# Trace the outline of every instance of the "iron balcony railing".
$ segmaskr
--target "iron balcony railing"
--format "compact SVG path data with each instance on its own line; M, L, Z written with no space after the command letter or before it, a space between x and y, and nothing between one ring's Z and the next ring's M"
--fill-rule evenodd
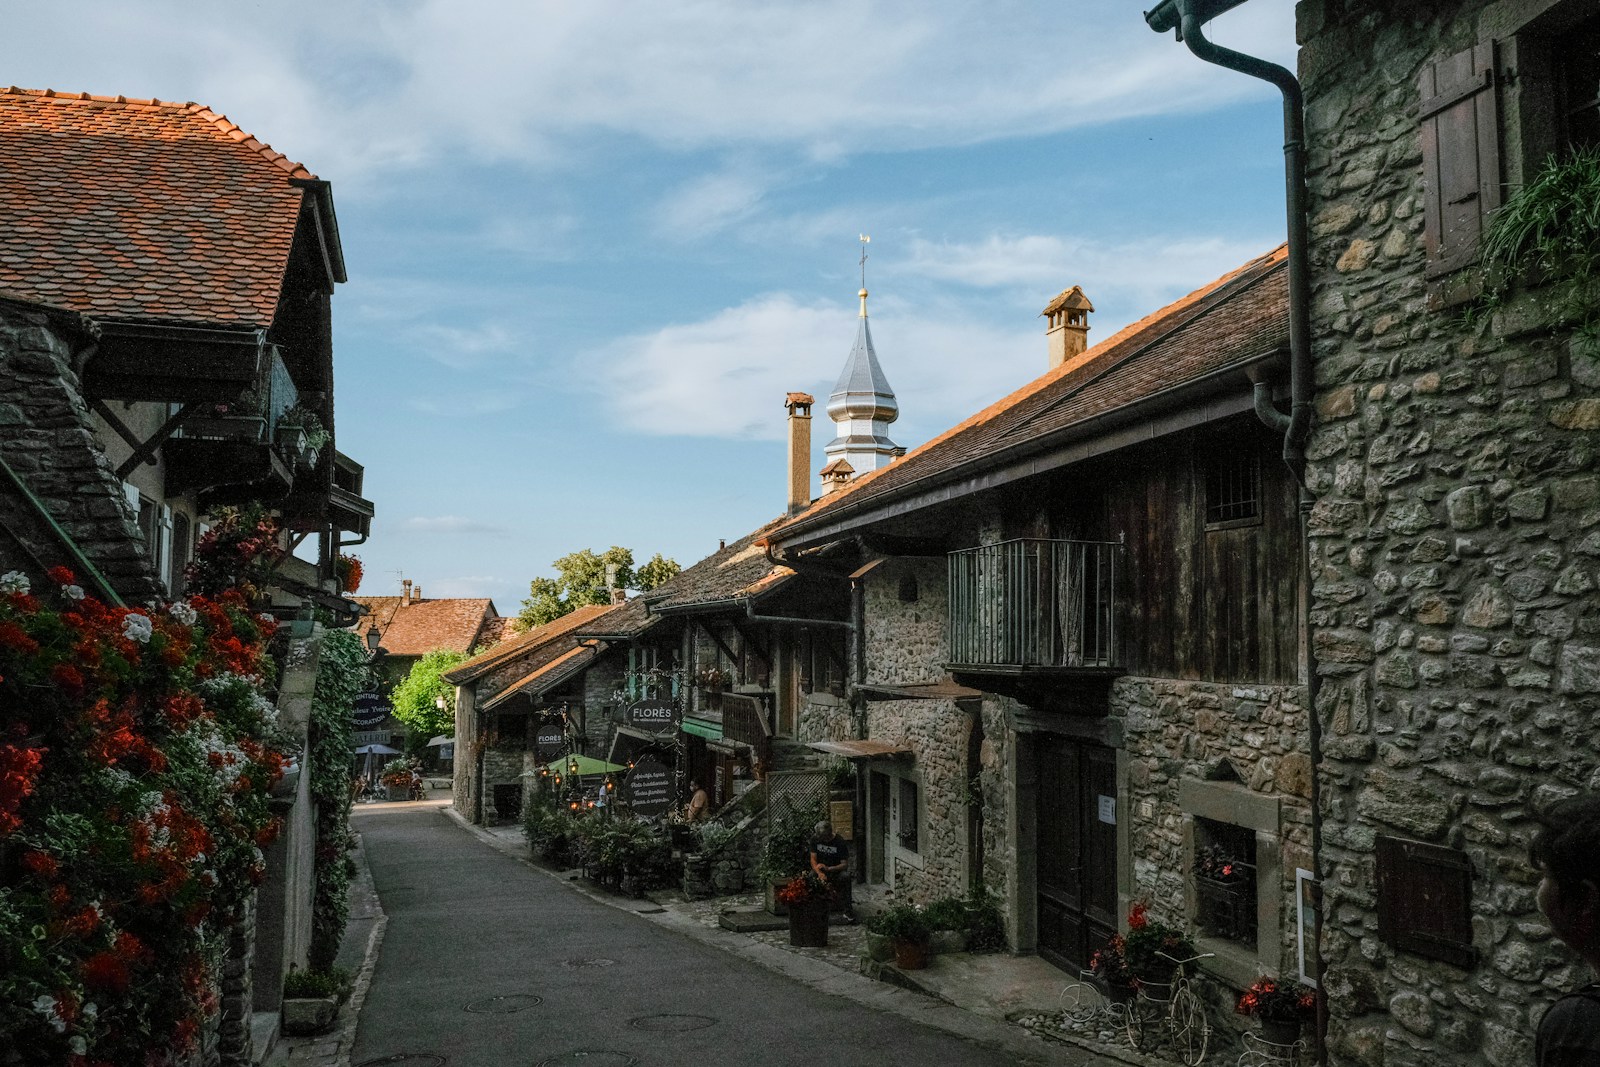
M1117 667L1116 594L1118 543L1036 539L1018 539L951 553L948 558L950 662L954 665L1002 667Z

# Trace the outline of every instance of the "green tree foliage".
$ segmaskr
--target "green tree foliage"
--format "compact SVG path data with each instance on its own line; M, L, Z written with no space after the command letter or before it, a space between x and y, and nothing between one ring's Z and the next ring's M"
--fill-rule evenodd
M622 589L647 590L657 587L678 573L680 569L677 563L656 553L646 564L635 570L632 550L619 546L613 546L601 554L583 548L554 561L557 578L536 578L530 584L530 596L523 601L517 624L525 630L554 620L581 606L610 603L606 577L607 565L616 565L615 584Z
M391 700L394 716L407 726L409 732L408 749L419 752L432 737L439 735L449 736L454 733L454 687L444 680L443 674L463 662L466 657L459 652L438 649L428 653L415 663L408 674L392 691ZM437 701L441 696L446 704L442 710L438 706Z
M312 936L308 954L311 967L325 970L335 960L348 916L349 869L346 858L349 835L350 774L354 756L352 718L354 701L367 675L367 657L361 641L351 629L327 631L322 642L309 725L310 745L310 793L316 804L317 836Z

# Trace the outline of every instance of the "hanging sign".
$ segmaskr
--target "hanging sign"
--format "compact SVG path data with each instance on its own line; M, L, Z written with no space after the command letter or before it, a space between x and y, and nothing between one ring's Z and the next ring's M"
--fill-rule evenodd
M677 712L674 702L669 699L638 700L628 706L626 720L628 725L649 730L669 729L677 722Z
M627 777L625 786L630 807L635 815L646 818L661 817L672 807L671 771L667 766L655 759L647 759L637 763Z
M390 705L378 692L362 692L355 697L353 703L353 727L357 730L371 730L383 722L393 711Z
M536 727L535 743L540 759L546 761L565 752L565 740L562 724L558 723L541 723Z

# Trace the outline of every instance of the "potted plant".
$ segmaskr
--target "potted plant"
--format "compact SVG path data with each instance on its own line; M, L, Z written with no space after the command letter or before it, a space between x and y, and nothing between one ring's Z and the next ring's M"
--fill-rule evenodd
M265 405L260 395L254 388L246 390L235 400L201 404L187 416L182 426L184 437L260 442L266 430Z
M337 557L335 567L341 592L345 594L354 594L358 592L363 576L363 565L359 557L341 552Z
M386 788L388 800L393 801L409 800L413 774L416 769L416 761L409 757L402 757L390 762L385 768L381 776L381 782Z
M1273 979L1264 975L1244 991L1237 1001L1235 1011L1240 1015L1256 1018L1260 1025L1262 1038L1269 1043L1282 1046L1292 1046L1298 1041L1303 1023L1313 1017L1315 1010L1315 991L1296 981Z
M932 930L924 910L908 903L898 903L868 920L868 932L889 938L893 944L896 966L904 970L925 968L927 964Z
M332 439L316 412L303 404L297 403L282 411L277 417L275 427L275 440L288 456L307 469L315 467L320 450Z
M801 947L826 947L828 938L828 909L832 894L827 885L813 872L807 871L792 878L776 891L777 900L788 909L790 944Z
M1147 905L1141 901L1131 907L1128 918L1129 931L1124 939L1124 954L1129 968L1141 986L1156 986L1155 990L1147 990L1153 999L1162 999L1160 987L1169 986L1177 960L1186 960L1197 955L1193 942L1180 930L1149 918Z
M334 968L327 970L293 970L284 979L282 1010L282 1029L290 1035L310 1035L324 1033L331 1027L339 1005L348 994L350 987L350 975L342 969Z
M1097 982L1103 987L1108 999L1115 1003L1126 1003L1132 999L1138 988L1138 983L1128 965L1125 952L1125 938L1119 934L1111 937L1101 948L1091 955L1089 968Z
M809 848L816 823L823 818L824 808L820 805L799 809L783 809L770 817L757 874L764 886L766 908L773 916L786 914L785 907L776 895L777 889L794 875L807 869Z

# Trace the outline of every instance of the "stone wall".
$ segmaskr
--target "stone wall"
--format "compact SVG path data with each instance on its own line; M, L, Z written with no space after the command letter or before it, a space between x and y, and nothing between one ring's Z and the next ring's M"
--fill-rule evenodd
M1311 254L1318 421L1310 446L1309 481L1318 498L1311 522L1312 632L1322 686L1316 706L1325 731L1324 942L1334 1064L1524 1064L1537 1016L1578 974L1537 910L1525 854L1531 814L1558 797L1600 786L1593 727L1600 704L1600 603L1594 595L1600 559L1600 480L1593 445L1600 365L1529 295L1497 313L1468 319L1459 307L1431 308L1424 272L1422 155L1417 80L1424 66L1503 31L1516 4L1431 0L1402 5L1302 0L1299 16L1309 135ZM1380 833L1459 849L1470 862L1474 966L1458 967L1394 948L1378 935L1375 842Z
M863 585L867 678L878 684L925 684L939 681L944 675L942 664L946 657L948 620L946 563L943 559L908 558L889 560L873 570Z
M95 435L79 377L74 369L76 352L88 342L87 326L71 317L0 301L0 455L127 601L141 602L161 595L154 571L114 470ZM63 564L77 568L56 535L5 478L0 481L5 527L16 539L0 538L0 571L21 568L42 584L44 567Z

